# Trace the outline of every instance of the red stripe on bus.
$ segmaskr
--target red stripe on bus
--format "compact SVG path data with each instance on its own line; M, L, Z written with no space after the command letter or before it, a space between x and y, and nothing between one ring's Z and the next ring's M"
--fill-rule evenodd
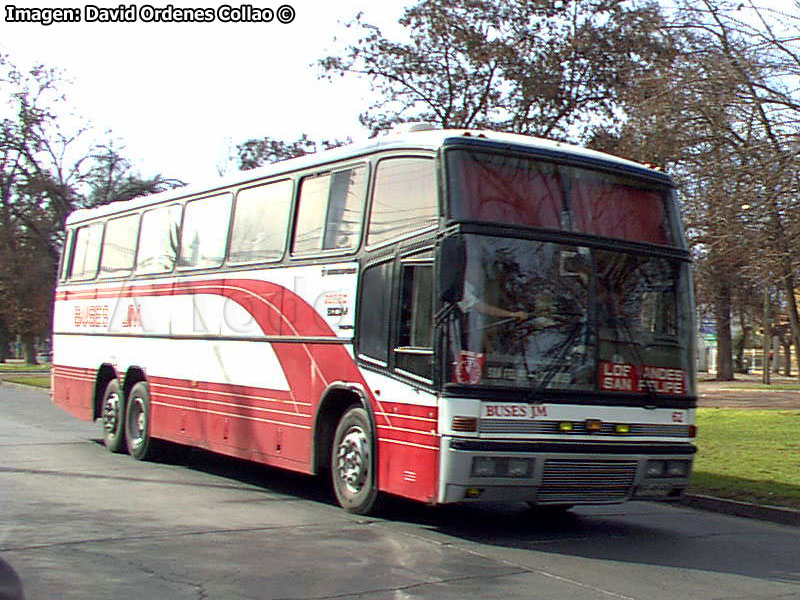
M136 284L81 290L61 290L55 297L61 301L67 300L207 294L226 297L240 305L251 315L265 335L308 337L337 337L335 333L314 308L302 298L287 288L271 282L251 279L211 279L160 284ZM345 381L359 384L369 393L371 402L378 404L352 357L341 344L287 343L273 342L272 346L289 383L291 399L299 404L314 404L327 386L336 381ZM377 410L379 424L391 425L386 410Z
M270 342L290 387L287 398L293 406L308 406L307 419L328 385L340 381L358 385L367 393L376 413L379 447L388 451L391 445L392 463L398 465L408 462L417 465L420 470L411 484L408 480L401 481L389 461L382 461L379 469L380 487L385 490L430 500L435 492L439 439L434 422L419 422L416 426L406 421L400 422L392 417L392 413L376 399L344 344L304 342ZM249 279L215 279L194 281L178 281L170 284L128 285L90 290L62 290L55 295L58 301L109 298L125 298L205 294L222 296L237 303L248 312L266 336L315 337L337 338L336 333L309 303L289 289L271 282ZM312 441L302 444L291 444L303 454L290 458L310 464ZM203 392L210 400L217 392L235 390L237 386L209 384ZM435 409L416 407L414 416L435 419ZM161 400L157 391L154 401Z

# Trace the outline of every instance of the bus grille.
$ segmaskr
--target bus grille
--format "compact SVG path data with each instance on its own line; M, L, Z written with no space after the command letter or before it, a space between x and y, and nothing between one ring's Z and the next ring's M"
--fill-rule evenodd
M545 461L542 481L537 496L537 501L546 503L617 502L625 500L632 489L637 469L637 461L592 460L549 459Z

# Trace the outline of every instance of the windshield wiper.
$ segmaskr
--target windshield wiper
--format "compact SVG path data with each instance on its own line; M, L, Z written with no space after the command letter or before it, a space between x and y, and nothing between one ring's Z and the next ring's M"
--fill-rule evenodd
M541 395L555 376L560 372L564 372L565 367L569 372L571 364L565 364L565 359L568 353L576 347L575 341L579 336L585 325L586 329L586 334L588 337L589 331L588 323L577 320L563 342L560 346L558 355L551 360L544 370L544 375L538 385L534 393L537 396ZM528 363L527 352L524 356L529 378L531 372ZM588 352L588 343L584 345ZM584 362L586 357L584 353Z

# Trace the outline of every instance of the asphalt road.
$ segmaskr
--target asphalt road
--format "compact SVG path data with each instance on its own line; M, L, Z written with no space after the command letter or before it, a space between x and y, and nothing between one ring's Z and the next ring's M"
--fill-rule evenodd
M0 384L0 557L19 574L28 600L141 598L164 599L346 599L378 600L475 598L571 600L624 599L800 599L800 529L694 510L680 506L645 503L577 509L557 519L516 504L430 508L397 500L383 518L356 518L335 506L320 481L195 451L173 453L165 463L138 463L126 456L109 454L99 443L99 425L80 422L52 406L46 393Z

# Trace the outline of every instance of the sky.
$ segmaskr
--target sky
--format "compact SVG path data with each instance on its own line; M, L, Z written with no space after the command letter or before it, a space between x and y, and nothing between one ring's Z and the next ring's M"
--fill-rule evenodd
M294 9L294 19L285 25L276 19L262 23L223 22L217 10L223 3L210 4L202 0L155 0L137 3L135 22L86 22L87 7L116 8L121 4L99 0L4 0L0 23L0 51L21 69L39 63L59 68L72 83L65 90L71 107L92 124L94 141L108 140L107 129L124 149L123 153L144 177L160 174L193 184L214 178L241 141L267 136L292 141L305 132L313 139L360 138L367 136L357 117L371 102L368 84L350 76L330 82L318 79L319 69L312 63L341 47L341 39L353 34L342 25L363 11L365 21L378 25L386 32L401 30L397 22L410 0L231 0L228 5L238 8L244 4L277 12L284 4ZM212 23L157 23L144 21L140 8L147 5L160 9L171 6L214 9ZM78 8L82 22L50 24L9 22L9 6L24 8ZM227 165L227 174L236 167Z

